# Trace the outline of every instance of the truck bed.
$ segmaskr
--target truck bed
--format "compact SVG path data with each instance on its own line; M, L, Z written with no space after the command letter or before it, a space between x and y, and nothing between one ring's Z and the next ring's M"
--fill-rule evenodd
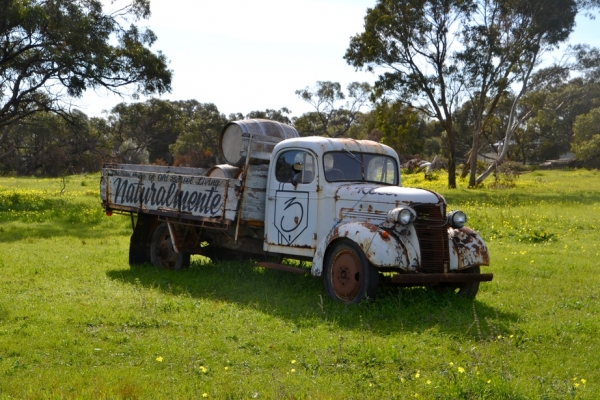
M118 211L138 213L145 213L187 220L205 221L227 225L233 223L238 217L238 210L242 209L241 221L257 224L264 223L265 197L268 165L249 166L247 173L242 174L240 178L206 177L207 169L197 168L119 164L106 164L102 169L101 182L100 186L102 203L106 211Z

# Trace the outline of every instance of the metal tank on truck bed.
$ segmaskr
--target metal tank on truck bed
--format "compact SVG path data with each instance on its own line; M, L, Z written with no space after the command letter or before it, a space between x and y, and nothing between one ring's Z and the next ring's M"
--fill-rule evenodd
M236 149L228 152L227 161L236 165L211 169L212 175L201 169L126 165L107 165L102 169L101 188L103 206L107 212L128 212L137 217L130 245L130 264L149 262L159 267L179 269L189 265L190 254L200 254L215 260L231 258L284 258L312 261L310 273L323 279L325 290L332 299L348 303L356 303L375 296L381 277L400 285L418 285L457 291L462 295L474 297L481 281L490 281L493 274L480 274L480 266L489 264L489 255L485 244L478 234L465 226L466 216L460 211L448 211L443 197L429 190L401 187L398 155L390 147L372 141L315 137L300 138L291 127L267 119L232 122L223 129L221 144L228 143ZM262 266L304 273L308 270L263 261Z

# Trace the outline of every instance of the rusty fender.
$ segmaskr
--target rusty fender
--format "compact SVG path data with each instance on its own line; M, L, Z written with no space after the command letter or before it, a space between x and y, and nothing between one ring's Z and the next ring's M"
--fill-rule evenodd
M460 270L474 266L489 265L489 253L487 247L480 236L474 231L467 227L459 229L448 228L450 255L450 270Z
M383 234L385 231L378 226L373 224L362 222L353 222L336 226L319 244L313 258L311 272L312 276L321 276L326 252L331 243L340 238L348 238L357 244L362 250L369 261L376 267L390 267L402 269L408 271L415 270L420 263L420 254L418 249L406 237L389 234Z

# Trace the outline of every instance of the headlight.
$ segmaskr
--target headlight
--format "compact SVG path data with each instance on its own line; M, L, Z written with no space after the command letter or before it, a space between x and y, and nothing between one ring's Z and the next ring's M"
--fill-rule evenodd
M398 216L398 222L403 225L407 225L411 223L413 221L414 217L410 210L405 208L401 210Z
M464 227L467 221L467 218L464 212L457 210L453 211L451 211L447 216L449 225L453 228L458 229Z
M386 220L387 224L394 225L398 223L402 225L408 225L412 223L416 217L416 213L411 209L407 207L400 207L389 211Z

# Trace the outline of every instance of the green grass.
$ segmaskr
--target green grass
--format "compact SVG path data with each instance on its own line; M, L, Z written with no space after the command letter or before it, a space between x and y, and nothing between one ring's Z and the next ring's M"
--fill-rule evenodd
M329 301L318 279L256 268L247 263L210 263L196 256L190 269L179 272L161 271L149 266L127 266L130 220L123 216L104 217L97 192L99 176L70 176L63 183L61 179L0 178L0 398L141 398L298 398L343 399L349 398L526 399L600 398L600 363L600 281L597 262L600 252L600 172L582 171L540 171L522 175L511 190L485 188L446 190L444 175L425 182L421 175L403 176L403 183L432 188L443 193L451 207L467 211L470 226L482 233L491 253L491 265L482 271L495 273L493 282L483 283L475 302L418 288L406 289L382 288L376 301L349 307Z

